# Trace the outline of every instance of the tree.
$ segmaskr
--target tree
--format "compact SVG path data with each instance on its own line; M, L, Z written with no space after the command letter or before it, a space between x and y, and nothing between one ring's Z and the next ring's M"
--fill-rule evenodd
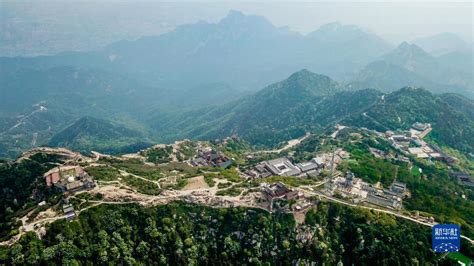
M191 247L193 244L193 242L191 238L186 238L184 242L187 247Z
M45 261L52 261L54 258L56 254L56 248L55 246L51 246L44 249L42 253L42 259Z
M17 244L15 245L14 245L11 251L12 260L13 264L23 264L24 262L23 246L21 244Z
M137 247L136 249L137 253L142 257L139 259L145 259L145 261L148 257L148 252L150 251L150 247L148 243L145 241L141 241Z

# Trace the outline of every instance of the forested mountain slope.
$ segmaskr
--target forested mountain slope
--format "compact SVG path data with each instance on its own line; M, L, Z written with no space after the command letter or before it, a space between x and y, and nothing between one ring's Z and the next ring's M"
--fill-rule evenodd
M456 148L465 152L474 152L474 122L472 114L473 101L460 96L448 95L434 95L426 90L407 87L397 91L387 94L365 110L362 114L354 115L344 121L345 123L358 126L363 126L376 129L381 131L399 129L408 129L413 123L418 122L431 123L433 127L433 131L429 134L442 144Z
M88 152L89 151L94 150L107 153L132 152L139 150L151 145L152 144L147 143L147 137L139 131L129 129L119 125L115 125L108 121L101 119L90 117L83 117L52 137L47 146L58 147L66 147L78 151Z
M255 94L234 102L216 107L152 118L152 123L157 131L164 139L173 138L186 138L207 139L220 138L234 134L238 135L254 144L270 146L302 135L307 131L318 131L336 123L348 124L361 127L366 127L383 131L390 129L407 129L415 122L432 123L434 129L432 135L443 144L468 152L473 152L474 134L474 121L472 117L472 100L454 94L436 95L424 89L404 88L385 95L375 90L364 90L352 91L327 77L303 70L294 74L284 81L272 85Z
M219 138L235 134L243 137L256 144L273 145L280 141L298 136L311 129L316 130L325 124L326 119L330 119L330 114L326 114L327 110L316 110L318 103L339 97L334 95L345 88L326 76L315 74L306 70L302 70L293 74L287 79L269 86L252 95L219 107L200 109L188 112L166 116L155 117L153 122L160 135L172 137L177 133L178 137L197 138Z

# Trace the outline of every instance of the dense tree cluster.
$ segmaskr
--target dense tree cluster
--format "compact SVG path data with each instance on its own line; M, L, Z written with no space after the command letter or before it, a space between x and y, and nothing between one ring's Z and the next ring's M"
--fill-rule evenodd
M167 163L171 161L172 160L171 156L173 151L173 147L171 145L167 145L164 147L158 147L147 150L141 153L146 157L149 162L158 163Z
M436 264L445 261L442 257L435 254L430 250L430 228L400 220L388 215L344 207L340 205L319 202L307 215L305 223L297 227L291 214L269 214L261 210L241 208L217 209L196 205L177 203L151 208L145 208L134 205L119 206L109 205L98 206L82 213L77 220L70 222L61 220L51 224L46 235L40 240L31 234L25 236L10 249L0 249L0 263L13 264L67 264L71 265L84 264L121 264L125 265L146 264L172 265L221 264L282 264L287 265L299 262L314 262L318 265L342 263L346 264L385 265Z
M43 173L54 167L56 162L60 162L57 156L38 153L27 159L15 162L0 161L0 241L5 240L16 234L18 225L15 218L19 216L24 215L30 210L35 207L37 203L41 200L57 201L60 197L54 197L55 194L53 190L47 189L43 179L39 179Z

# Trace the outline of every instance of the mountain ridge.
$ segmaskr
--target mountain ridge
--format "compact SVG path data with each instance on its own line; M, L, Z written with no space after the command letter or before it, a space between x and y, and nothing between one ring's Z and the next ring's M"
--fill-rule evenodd
M358 72L350 83L355 88L373 87L385 91L391 91L406 86L419 86L427 88L436 93L441 93L456 92L474 99L474 66L469 61L469 56L459 55L459 52L453 53L440 57L434 57L415 44L410 44L404 41L395 49L384 55L375 61L368 64Z
M119 41L92 52L72 52L55 55L30 58L0 58L0 63L9 71L23 67L43 69L61 65L69 65L78 67L103 69L123 75L130 75L148 85L184 89L198 83L220 82L230 84L240 90L254 90L279 80L302 68L307 68L313 71L335 77L342 77L392 48L380 38L352 26L340 26L344 30L332 32L330 46L316 37L318 31L306 36L290 30L286 27L276 27L263 17L233 11L217 23L198 22L198 23L182 25L171 31L160 35L144 37L130 41Z
M449 32L443 32L441 33L413 40L413 44L414 43L423 48L423 49L436 56L440 56L444 54L459 51L472 50L472 44L470 44L457 35L453 33Z
M444 102L442 95L435 95L425 89L420 88L406 87L385 94L375 90L368 89L355 91L332 80L328 77L303 70L292 75L287 79L269 86L254 94L219 107L198 109L193 111L152 119L152 127L168 141L172 140L173 136L178 138L207 139L221 138L235 134L255 145L272 146L303 135L307 132L319 132L332 125L339 123L380 130L407 129L415 122L433 123L436 137L439 142L459 149L465 152L473 152L474 148L469 142L474 139L474 121L471 114L465 112L473 105L472 99L449 97L449 102ZM364 114L372 115L381 122L375 125L366 119ZM175 132L181 132L176 137ZM403 123L397 122L399 118Z

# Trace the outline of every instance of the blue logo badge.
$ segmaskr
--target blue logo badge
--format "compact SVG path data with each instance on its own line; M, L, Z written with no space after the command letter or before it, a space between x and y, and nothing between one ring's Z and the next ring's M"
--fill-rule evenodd
M432 249L436 252L442 253L451 252L456 252L460 250L460 226L455 224L438 224L432 227Z

